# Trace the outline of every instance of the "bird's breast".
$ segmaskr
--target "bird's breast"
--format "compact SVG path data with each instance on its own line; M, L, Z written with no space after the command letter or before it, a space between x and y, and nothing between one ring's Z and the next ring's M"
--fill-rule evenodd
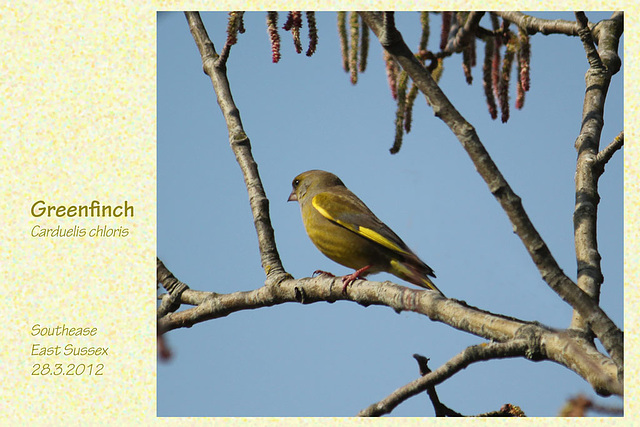
M368 272L373 273L380 271L379 264L387 262L382 253L382 249L375 243L325 218L318 214L312 221L318 221L323 223L310 226L305 225L307 233L314 244L323 254L332 260L344 266L354 269L359 269L368 265L373 266Z

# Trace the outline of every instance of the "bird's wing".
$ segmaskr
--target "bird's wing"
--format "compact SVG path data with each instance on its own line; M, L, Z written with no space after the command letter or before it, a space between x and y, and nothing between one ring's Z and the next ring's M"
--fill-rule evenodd
M323 216L327 219L346 228L355 233L363 237L379 244L395 252L405 255L415 257L415 255L400 238L387 226L375 216L365 204L352 194L343 194L335 192L324 192L318 194L313 197L312 202L313 207Z

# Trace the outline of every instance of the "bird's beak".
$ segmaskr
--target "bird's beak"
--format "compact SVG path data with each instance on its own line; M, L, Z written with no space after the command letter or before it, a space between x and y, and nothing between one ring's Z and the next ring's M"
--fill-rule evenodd
M291 193L287 201L298 201L298 198L295 192L295 188Z

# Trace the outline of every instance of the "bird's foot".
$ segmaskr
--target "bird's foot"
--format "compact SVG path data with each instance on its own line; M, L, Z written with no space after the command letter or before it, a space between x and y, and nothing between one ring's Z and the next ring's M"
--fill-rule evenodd
M369 265L357 270L353 273L342 277L343 286L342 293L345 294L347 293L347 288L349 284L350 284L357 279L364 279L364 277L360 275L367 270L372 267Z

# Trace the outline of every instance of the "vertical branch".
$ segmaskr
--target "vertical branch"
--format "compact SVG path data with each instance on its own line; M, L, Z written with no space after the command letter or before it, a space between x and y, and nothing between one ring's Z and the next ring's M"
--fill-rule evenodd
M601 133L604 123L604 105L612 74L607 64L603 62L595 46L586 16L583 12L576 12L576 19L579 27L578 34L581 38L590 67L586 74L585 80L586 90L583 104L582 127L574 145L578 153L575 177L575 209L573 214L575 247L577 264L578 286L597 303L599 303L600 289L604 279L600 264L601 258L597 243L597 209L600 199L598 191L598 181L600 174L597 168L597 158ZM571 328L589 331L589 326L578 312L574 311ZM616 26L608 31L619 31L618 38L621 34L621 28ZM608 51L606 57L612 57Z
M276 283L286 277L276 246L274 234L269 215L269 202L266 196L258 171L257 165L252 155L250 141L243 128L239 111L234 102L226 73L226 59L216 53L214 45L208 35L198 12L184 12L192 35L201 55L203 64L203 70L211 79L217 100L227 125L230 145L243 174L249 197L250 205L258 238L262 266L267 276L267 283Z

